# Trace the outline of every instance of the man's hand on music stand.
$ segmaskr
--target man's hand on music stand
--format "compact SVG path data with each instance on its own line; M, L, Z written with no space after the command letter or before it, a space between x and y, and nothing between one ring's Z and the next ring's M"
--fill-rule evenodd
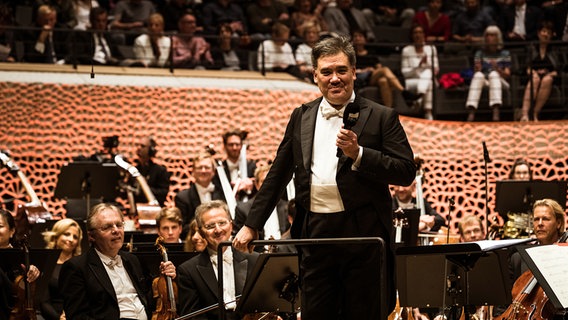
M253 240L258 239L258 232L251 228L247 226L243 226L236 235L233 240L233 247L238 250L244 252L252 253L254 246L248 244Z

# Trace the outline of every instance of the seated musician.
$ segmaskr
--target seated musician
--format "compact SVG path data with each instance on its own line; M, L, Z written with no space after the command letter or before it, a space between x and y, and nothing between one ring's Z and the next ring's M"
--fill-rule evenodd
M61 249L56 265L48 282L48 286L42 294L40 301L40 308L42 316L47 320L59 320L63 312L63 298L58 285L61 267L64 263L73 257L81 254L81 249L82 231L80 225L74 220L69 218L60 220L53 226L51 230L43 233L47 249Z
M417 199L413 196L416 192L416 182L414 181L410 186L394 186L393 203L393 209L403 208L401 209L413 209L417 208ZM439 230L441 226L445 226L445 219L435 211L424 197L424 204L425 214L420 216L419 225L419 232L426 232L430 231L435 232Z
M186 238L184 246L184 251L189 252L203 252L207 247L207 242L205 238L199 228L195 219L193 219L189 225L189 232Z
M156 218L156 223L158 235L164 239L164 243L182 243L181 237L182 227L182 223L183 223L180 210L175 207L171 208L163 207Z
M533 232L538 242L538 245L547 245L566 241L565 226L565 221L566 217L561 205L556 200L549 199L536 200L533 206ZM516 252L511 255L510 262L511 275L513 282L528 269L528 267L521 258L519 253Z
M81 256L73 257L62 266L59 283L64 300L64 311L67 319L85 319L89 318L106 319L150 319L153 310L151 294L151 278L145 274L137 257L125 251L120 251L124 241L124 218L122 213L116 206L102 202L92 208L87 218L87 225L88 235L91 246L89 250ZM160 272L175 279L177 270L171 262L160 262Z
M219 243L230 239L233 227L228 207L223 201L214 200L209 202L202 203L196 210L196 221L208 244L205 251L180 265L178 269L179 314L183 316L201 309L218 303L217 262L217 251ZM227 319L241 319L234 311L236 306L235 298L242 293L246 278L251 272L258 257L257 253L249 254L234 250L230 247L224 247L223 260L223 281L224 287L223 298L226 304ZM219 312L215 310L202 315L197 319L218 319Z
M171 173L167 171L166 167L155 162L154 159L157 153L157 143L153 137L143 137L138 141L136 151L137 159L135 160L137 168L141 175L145 178L150 190L155 197L161 207L163 207L170 187L170 181ZM135 196L136 203L145 203L149 200L143 192L138 192Z
M0 294L0 306L2 307L0 313L0 319L8 319L10 313L16 302L15 292L12 291L13 285L5 286L5 282L13 284L18 274L22 273L26 268L22 264L21 269L11 270L1 270L1 277L0 282L2 282L2 288ZM14 218L10 212L0 208L0 249L7 249L14 248L12 243L14 240L12 239L16 231L16 226ZM35 265L30 265L29 269L26 275L29 283L36 281L40 275L39 269Z
M459 221L458 226L459 233L460 237L460 242L470 242L484 240L485 238L485 231L482 222L477 215L470 215L464 217Z
M511 180L525 181L529 181L532 180L532 171L530 165L526 160L522 159L517 159L513 164L509 173L508 178Z

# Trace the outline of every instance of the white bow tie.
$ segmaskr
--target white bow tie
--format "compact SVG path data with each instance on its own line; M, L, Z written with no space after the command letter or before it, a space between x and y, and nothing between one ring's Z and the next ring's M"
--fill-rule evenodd
M114 258L113 258L108 262L105 264L112 270L113 270L115 266L120 267L122 267L122 261L120 256L118 255Z
M336 109L330 106L324 105L322 103L322 110L321 108L322 114L326 119L330 119L332 117L336 117L343 118L343 108L339 110Z
M213 193L215 189L215 186L212 184L211 184L207 187L203 188L203 192L206 193Z

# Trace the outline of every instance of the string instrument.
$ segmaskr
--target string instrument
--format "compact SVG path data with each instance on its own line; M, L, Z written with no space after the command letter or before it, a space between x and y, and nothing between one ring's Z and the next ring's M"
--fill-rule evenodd
M412 311L412 307L402 307L401 308L398 293L397 291L397 295L395 309L389 315L387 319L390 320L414 320L413 314Z
M156 309L152 315L152 320L171 320L177 318L176 302L178 291L177 285L172 281L171 277L162 274L153 280L152 287L153 293L153 297L157 299ZM157 239L155 244L159 252L161 253L163 262L169 261L166 248L163 245L164 238L160 236Z
M423 194L422 185L424 173L422 166L424 162L424 160L418 155L416 155L414 159L417 169L415 178L416 184L416 205L419 210L420 208L420 215L422 216L426 214L425 210L425 206Z
M115 163L120 167L125 170L133 177L134 177L140 186L148 202L146 203L139 203L135 205L138 219L138 224L141 226L155 226L156 222L155 219L161 209L159 203L150 188L146 180L136 167L125 161L121 155L116 155L114 158Z
M15 219L18 223L19 220L23 224L42 222L52 219L52 216L46 208L45 204L41 202L41 201L33 189L30 182L18 166L8 155L7 151L0 151L0 160L3 166L5 166L10 172L12 174L20 179L23 187L30 198L30 202L23 204L19 204L17 208L17 213ZM16 240L22 240L22 238L18 236L18 231L17 229Z
M10 320L37 320L36 310L35 312L33 298L35 289L35 285L30 284L27 280L27 274L30 269L29 247L27 241L27 237L26 237L20 241L24 252L25 273L16 277L14 283L17 295L17 302L10 315Z

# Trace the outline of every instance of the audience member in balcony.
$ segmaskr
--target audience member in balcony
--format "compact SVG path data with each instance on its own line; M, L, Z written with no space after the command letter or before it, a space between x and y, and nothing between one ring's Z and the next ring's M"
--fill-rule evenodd
M90 23L91 27L86 31L81 31L73 33L69 44L71 48L70 50L71 54L67 60L68 63L110 65L116 65L120 63L117 47L113 42L113 39L107 31L108 19L108 11L102 7L94 7L90 13Z
M434 77L437 76L439 69L437 53L436 47L432 45L426 45L423 27L416 25L411 28L411 38L413 43L404 47L402 53L401 70L406 81L406 85L407 89L422 96L420 99L416 100L416 104L422 107L424 111L424 118L432 120L433 95Z
M164 24L163 17L158 13L152 13L148 20L148 32L137 37L135 40L133 49L136 59L140 61L145 67L162 67L169 65L170 53L172 46L170 37L164 35Z
M231 70L248 70L248 57L249 51L243 48L238 44L239 40L233 36L234 33L230 23L224 23L219 27L218 44L217 46L212 46L211 53L214 62L211 69Z
M195 35L197 30L197 22L196 17L192 13L186 12L180 19L178 22L178 27L179 33L173 36L173 63L174 67L198 69L204 69L213 66L214 62L210 50L210 45L203 37Z
M482 42L484 32L488 26L495 24L489 13L481 8L479 0L465 0L465 11L457 15L455 19L452 22L452 40L468 44L476 44Z
M427 10L416 13L413 19L413 23L422 26L423 30L424 30L426 42L433 43L441 43L450 40L451 34L451 22L449 16L442 12L441 13L442 0L429 0Z
M370 22L368 21L363 12L354 6L353 5L353 0L337 0L337 7L327 7L324 12L323 16L328 25L329 31L341 35L348 37L351 35L351 30L357 29L365 32L368 40L372 42L375 38Z
M153 3L148 0L121 0L116 5L114 9L114 16L110 29L120 31L112 34L116 37L116 41L120 44L132 45L136 37L143 33L147 32L147 23L151 15L156 12Z
M286 72L300 79L310 82L310 74L302 73L296 63L292 48L288 42L290 33L290 29L285 25L281 23L275 23L273 27L272 38L268 40L264 40L258 48L257 65L259 70L263 70L275 72Z
M537 7L532 5L528 5L526 0L514 0L513 3L505 8L503 16L501 18L501 28L504 34L504 40L513 42L518 41L531 41L537 39L537 33L542 17L542 11Z
M402 0L363 0L362 5L364 14L372 25L378 25L399 26L409 28L412 24L412 20L415 14L415 10L407 6L406 1Z
M233 3L233 0L216 0L208 3L203 7L202 14L203 25L205 34L214 35L219 34L219 27L224 24L229 24L231 28L236 35L248 35L248 27L245 15L241 7L237 4Z
M191 12L195 14L200 11L197 10L198 7L195 3L195 1L179 0L170 0L161 7L158 11L163 15L165 23L164 28L166 32L178 30L178 22L181 17L187 12Z
M560 67L560 62L555 50L551 48L550 42L554 35L554 27L552 22L544 21L538 31L538 35L539 41L537 45L528 47L527 73L530 77L526 87L523 100L521 121L529 121L529 111L534 104L532 115L534 121L538 121L538 115L548 100L550 96L554 82L558 79L558 71Z
M316 27L318 33L328 31L328 27L326 22L322 15L322 11L325 9L324 5L320 2L314 2L314 0L296 0L294 5L297 11L292 12L291 17L292 30L295 36L304 39L304 30L306 25L312 25Z
M353 46L355 50L357 61L356 77L357 77L355 85L361 87L369 85L378 87L379 88L383 104L388 107L393 107L393 89L402 92L404 99L410 102L413 102L421 97L421 96L404 89L397 77L388 67L382 65L378 56L370 53L367 47L367 40L364 32L355 29L351 34Z
M501 30L496 26L488 26L484 33L482 48L476 51L474 58L474 74L470 85L466 103L466 107L468 111L467 121L473 121L476 113L483 88L487 86L489 89L489 105L492 110L492 117L493 121L499 121L500 117L499 110L502 104L502 88L509 88L508 80L510 76L511 57L508 50L503 49L503 42Z
M74 7L74 0L36 0L37 5L47 5L53 7L57 13L57 20L59 28L73 28L77 23Z
M14 47L14 32L6 28L7 27L14 26L13 21L12 7L4 3L0 5L0 62L16 62L15 52L11 49Z
M511 168L508 177L511 180L527 181L531 181L533 178L531 167L528 161L524 159L520 158L516 159Z
M290 25L290 17L287 8L282 4L273 0L256 0L256 2L252 3L247 7L246 12L249 29L252 38L256 40L261 40L270 39L273 25L278 22L286 25Z
M302 36L303 42L296 47L295 54L296 62L302 73L309 74L313 74L313 66L311 58L312 49L319 39L319 33L318 28L315 24L309 23L305 23L302 29Z
M73 29L78 30L85 30L91 27L90 20L90 10L93 8L99 7L99 4L97 0L73 0L73 7L76 24L73 27Z
M60 27L57 22L57 13L55 8L47 5L40 5L37 10L37 14L34 27L40 29L27 30L23 31L20 39L24 44L24 61L37 63L64 64L67 52L67 43L68 33L61 30L56 30Z

